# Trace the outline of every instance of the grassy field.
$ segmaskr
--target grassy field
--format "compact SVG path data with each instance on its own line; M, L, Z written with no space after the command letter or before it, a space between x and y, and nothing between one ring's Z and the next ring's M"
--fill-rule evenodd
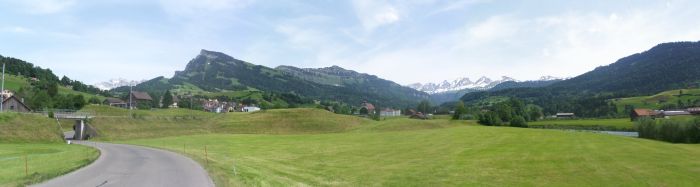
M0 169L0 186L23 186L27 184L35 183L49 179L76 169L91 162L97 158L98 151L94 149L78 145L68 145L63 142L61 130L58 126L55 120L43 116L30 114L10 113L0 113ZM25 168L24 161L25 155L27 159L28 171L28 177L25 173Z
M672 144L635 138L580 132L467 125L457 125L446 128L400 131L355 131L347 133L285 135L247 135L213 134L135 140L122 142L163 148L182 153L194 158L204 165L219 186L445 186L700 186L700 145ZM204 146L208 151L208 161L204 160Z
M98 157L99 153L96 149L94 149L79 145L69 145L61 143L0 143L0 173L0 186L22 186L36 183L59 176L79 168L92 162ZM27 160L28 172L25 174L25 155Z
M622 118L618 119L583 119L549 120L545 120L532 122L528 122L528 126L535 128L551 128L574 129L603 130L630 131L635 131L633 126L633 122L628 118Z
M682 89L683 95L680 95L681 90L671 90L659 93L655 95L649 96L632 97L626 98L613 99L613 101L617 106L620 111L624 110L624 105L631 105L636 107L634 108L642 108L659 109L665 104L677 104L679 100L688 105L688 101L694 102L695 100L700 99L700 89Z

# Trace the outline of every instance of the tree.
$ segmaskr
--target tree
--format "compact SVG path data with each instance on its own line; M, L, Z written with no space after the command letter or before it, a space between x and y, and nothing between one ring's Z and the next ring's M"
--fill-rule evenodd
M367 108L366 107L362 107L359 111L360 114L363 115L367 115L369 112Z
M60 81L63 86L68 86L72 84L72 80L68 78L68 77L64 75L61 79Z
M74 95L72 99L73 103L73 109L77 110L82 108L87 104L85 99L83 95L81 94L76 94L78 95Z
M540 107L536 105L532 104L526 106L526 121L536 121L543 117L543 109Z
M90 104L99 104L102 102L96 97L94 96L90 98L89 101Z
M174 101L173 102L173 97L170 91L168 90L166 90L162 97L162 106L163 108L167 108L172 105Z
M463 119L462 118L462 115L466 114L467 110L465 107L464 102L462 101L458 101L455 107L454 113L452 119L459 120Z
M45 91L38 91L40 92L36 92L31 99L30 105L33 109L38 110L51 107L51 99L47 92Z
M421 113L426 114L430 113L430 110L431 106L430 102L426 100L423 100L418 104L417 109L418 112L423 112Z
M525 120L522 116L515 116L510 122L510 126L515 127L527 127L527 124Z
M52 82L47 85L47 92L49 96L53 98L54 97L57 95L58 95L58 84L56 82Z

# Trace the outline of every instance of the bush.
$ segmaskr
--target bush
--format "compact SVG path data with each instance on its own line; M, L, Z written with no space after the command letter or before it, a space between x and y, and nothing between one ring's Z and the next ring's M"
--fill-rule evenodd
M675 143L700 143L700 117L690 121L668 120L656 121L652 119L641 119L636 122L635 126L639 134L640 138L654 139L664 141Z
M515 127L527 127L527 124L525 119L521 116L515 116L510 122L510 126Z

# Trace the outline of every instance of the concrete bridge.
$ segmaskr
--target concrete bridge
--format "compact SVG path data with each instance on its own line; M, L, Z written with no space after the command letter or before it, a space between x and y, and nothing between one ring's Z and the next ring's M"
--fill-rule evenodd
M87 123L87 120L93 118L95 113L89 112L70 110L53 110L51 111L39 111L34 113L39 113L48 117L49 117L52 112L54 118L56 119L59 124L58 120L62 119L75 120L75 122L73 125L73 133L65 133L73 135L71 137L67 136L64 138L74 140L86 140L92 137L97 136L97 131Z

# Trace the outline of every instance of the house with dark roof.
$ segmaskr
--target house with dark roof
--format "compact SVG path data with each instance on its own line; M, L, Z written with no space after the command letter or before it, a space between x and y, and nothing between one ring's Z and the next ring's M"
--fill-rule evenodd
M14 96L10 96L2 101L2 110L4 111L8 111L24 113L31 112L31 109L26 105L25 105L23 101Z
M129 95L130 101L129 105L131 108L135 108L142 105L146 105L150 106L153 101L152 97L147 93L146 92L132 91Z
M128 103L123 100L118 98L106 98L103 102L104 105L115 107L123 108L127 108Z

